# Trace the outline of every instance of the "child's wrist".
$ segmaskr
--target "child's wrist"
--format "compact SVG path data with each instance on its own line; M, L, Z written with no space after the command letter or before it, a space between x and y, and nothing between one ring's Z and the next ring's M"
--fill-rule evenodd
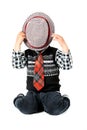
M21 45L15 44L14 49L14 51L20 51L21 49Z
M64 48L61 50L65 53L68 53L69 51L69 49L68 48Z

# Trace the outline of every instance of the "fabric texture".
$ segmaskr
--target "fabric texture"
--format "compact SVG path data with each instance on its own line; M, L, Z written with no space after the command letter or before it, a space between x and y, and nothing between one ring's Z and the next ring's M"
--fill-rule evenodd
M58 115L63 113L68 109L70 105L70 101L68 97L66 97L62 96L59 92L48 92L46 93L42 92L38 93L31 91L27 91L29 92L25 95L27 96L21 96L20 98L20 95L15 98L14 101L15 99L14 103L15 107L17 107L22 113L27 114L32 114L44 111L51 115Z
M35 62L34 71L34 77L33 84L35 88L39 91L44 87L44 74L43 61L43 57L41 53L40 53L37 58Z
M60 70L59 72L60 67L62 69L66 69L64 70L72 68L72 57L70 52L70 50L67 54L62 52L59 50L55 48L49 46L46 50L42 53L44 62L43 66L44 68L44 85L43 89L39 90L44 92L51 91L58 91L60 90L60 86L61 86L59 82L60 81L59 76ZM26 86L28 90L35 91L36 91L35 87L33 85L34 69L35 61L37 57L38 54L34 51L29 49L24 52L17 52L13 51L12 60L12 64L14 68L19 68L17 69L24 68L26 65L27 69L27 86ZM63 59L63 63L62 61Z
M36 55L38 54L34 52L34 57L31 56L33 55L28 55L28 62L27 59L25 56L25 53L28 51L30 51L30 52L32 51L28 49L27 51L24 52L15 52L13 49L12 56L12 66L15 68L19 68L17 69L23 68L27 65L27 61L29 66L29 63L32 67L34 65L35 61L35 55ZM56 50L56 53L53 55L55 55L55 59L54 59L59 68L63 69L67 69L65 70L70 69L72 68L72 58L70 50L68 53L64 53L58 49L54 49ZM45 63L49 64L48 65L53 63L53 61L51 59L52 55L49 55L49 58L45 56L45 58L48 58L43 62ZM49 51L55 48L50 47L46 49L48 50L46 51ZM31 52L33 53L33 51Z

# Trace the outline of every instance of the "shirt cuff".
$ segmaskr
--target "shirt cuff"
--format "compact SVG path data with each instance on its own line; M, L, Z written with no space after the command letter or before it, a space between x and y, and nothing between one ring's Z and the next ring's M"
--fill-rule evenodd
M69 49L67 53L66 53L58 49L57 48L56 54L62 56L66 57L70 57L71 55L71 53Z
M12 56L14 57L18 56L16 57L19 57L24 53L20 51L16 52L13 48Z

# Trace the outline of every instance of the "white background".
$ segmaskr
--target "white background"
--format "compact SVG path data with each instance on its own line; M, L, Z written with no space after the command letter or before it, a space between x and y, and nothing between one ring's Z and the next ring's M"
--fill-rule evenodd
M1 0L0 3L0 129L5 130L5 129L12 130L25 130L23 129L29 130L33 129L44 130L59 130L72 130L70 129L86 130L87 128L87 90L87 75L87 45L86 47L87 41L87 7L86 0L13 0L15 1L9 0ZM72 69L68 71L61 70L60 76L62 88L61 86L61 93L64 94L68 94L70 99L71 99L71 106L69 110L65 113L59 116L51 116L43 112L43 113L31 115L25 115L21 113L15 108L13 104L13 100L16 95L21 92L25 94L26 94L27 90L26 89L26 69L19 70L15 69L12 68L11 61L11 55L18 32L21 31L22 26L26 18L32 13L39 11L40 11L45 13L49 15L53 20L55 24L55 33L59 34L64 37L64 38L68 45L71 51L73 59L73 69ZM51 46L58 47L59 45L58 43L53 41ZM26 48L24 44L22 48L23 50Z

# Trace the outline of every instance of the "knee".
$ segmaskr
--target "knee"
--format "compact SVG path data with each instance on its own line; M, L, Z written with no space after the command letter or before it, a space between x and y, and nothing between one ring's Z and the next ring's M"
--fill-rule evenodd
M55 104L53 101L52 105L51 103L47 109L47 113L51 114L52 115L58 115L62 114L67 111L70 106L70 102L69 98L65 97L63 97L57 102L56 100Z
M23 95L18 95L14 100L13 102L16 108L18 108L22 113L27 114L29 113L28 106L26 105L28 105L26 101L25 100Z
M14 100L13 102L16 108L18 108L20 112L22 112L24 114L32 114L37 112L37 104L35 103L34 102L31 98L29 100L30 95L29 97L27 96L21 95L19 94Z
M54 94L49 93L52 95L48 96L49 95L44 96L43 100L43 104L45 112L46 112L52 115L57 115L61 114L66 111L69 107L70 106L70 102L69 98L62 96L60 95L62 94L56 93L52 93Z
M24 95L22 94L19 94L13 101L13 105L14 103L15 107L21 107L22 102L23 104L23 99Z

